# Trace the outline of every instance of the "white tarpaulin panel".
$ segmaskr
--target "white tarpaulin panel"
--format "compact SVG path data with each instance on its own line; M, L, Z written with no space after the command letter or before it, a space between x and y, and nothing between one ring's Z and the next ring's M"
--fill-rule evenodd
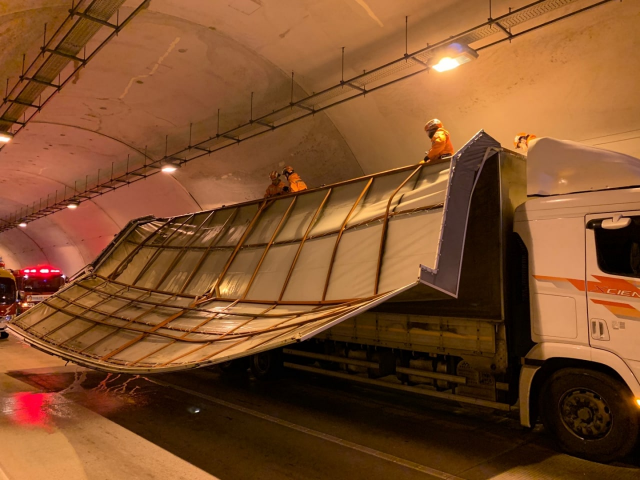
M481 133L456 155L452 163L412 166L306 192L167 219L143 219L128 226L86 271L62 290L16 319L9 327L35 347L92 368L133 373L176 370L214 364L305 339L419 284L420 267L437 272L443 234L443 218L457 174L477 174L479 162L465 166L464 155L479 138L494 140ZM469 187L458 196L470 197ZM487 150L481 141L475 149ZM436 279L431 284L441 291ZM456 296L455 288L446 293Z

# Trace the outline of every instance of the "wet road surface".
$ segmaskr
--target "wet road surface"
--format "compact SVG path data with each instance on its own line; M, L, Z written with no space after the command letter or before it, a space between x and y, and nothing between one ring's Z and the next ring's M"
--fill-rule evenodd
M0 343L0 361L2 416L0 441L12 454L0 459L0 464L7 478L43 478L15 475L29 470L29 459L36 455L43 466L49 460L48 478L219 478L225 480L248 479L461 479L472 480L505 479L640 479L640 460L635 456L613 465L602 465L560 454L542 428L529 431L521 428L515 418L398 393L290 372L283 379L266 383L244 376L226 377L207 369L146 377L117 376L86 370L50 357L12 340ZM25 432L43 432L31 440L27 449L18 447ZM49 445L55 435L64 439L64 447ZM41 453L52 450L56 456Z

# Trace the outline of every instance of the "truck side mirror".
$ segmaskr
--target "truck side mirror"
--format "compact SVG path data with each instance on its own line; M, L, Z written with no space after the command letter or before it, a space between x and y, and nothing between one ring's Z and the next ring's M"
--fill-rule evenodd
M23 301L25 297L25 292L23 290L19 290L21 291L18 291L18 299L21 301Z

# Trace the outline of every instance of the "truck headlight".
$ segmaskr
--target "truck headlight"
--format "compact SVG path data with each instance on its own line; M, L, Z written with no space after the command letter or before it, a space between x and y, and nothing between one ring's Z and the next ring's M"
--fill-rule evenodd
M13 315L6 315L5 318L8 322L9 321L13 318Z

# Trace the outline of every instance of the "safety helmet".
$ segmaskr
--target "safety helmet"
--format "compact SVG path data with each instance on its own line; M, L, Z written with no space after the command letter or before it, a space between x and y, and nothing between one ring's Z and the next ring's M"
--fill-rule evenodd
M426 124L424 128L426 132L430 131L431 130L436 130L439 128L443 128L443 124L442 123L439 119L435 118L430 120L426 123Z
M269 177L271 180L275 180L275 179L279 178L280 174L276 171L272 171L269 175Z
M287 176L293 173L294 173L293 167L289 166L287 166L283 169L282 174L286 176Z
M516 135L514 139L514 145L516 149L520 148L520 144L524 141L525 146L529 147L528 146L529 141L530 141L536 138L536 136L532 134L528 134L525 132L521 132Z

